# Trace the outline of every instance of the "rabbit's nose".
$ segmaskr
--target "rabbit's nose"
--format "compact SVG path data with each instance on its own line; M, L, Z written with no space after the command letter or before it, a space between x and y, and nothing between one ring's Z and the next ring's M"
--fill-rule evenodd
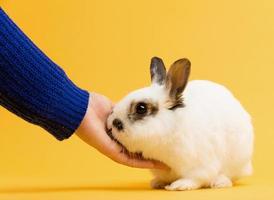
M114 119L112 123L115 128L119 131L123 130L123 124L121 120L117 118L115 119Z

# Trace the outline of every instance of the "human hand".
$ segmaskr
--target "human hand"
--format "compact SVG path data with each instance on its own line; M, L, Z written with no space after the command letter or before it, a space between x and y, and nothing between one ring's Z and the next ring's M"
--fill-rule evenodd
M92 93L90 96L90 100L88 106L87 111L84 118L76 132L77 135L84 141L91 146L95 148L100 152L116 162L125 165L132 167L140 168L161 169L170 169L165 165L158 161L150 160L146 160L140 157L136 156L132 156L133 154L128 153L124 148L111 139L108 135L106 131L106 122L109 115L112 110L113 104L108 98L100 94Z

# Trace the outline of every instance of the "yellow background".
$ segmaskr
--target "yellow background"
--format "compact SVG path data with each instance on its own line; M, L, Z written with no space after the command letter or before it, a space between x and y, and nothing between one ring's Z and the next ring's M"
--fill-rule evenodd
M62 67L76 84L85 89L102 93L116 102L130 91L149 84L149 66L150 58L156 55L163 58L167 66L178 58L187 57L192 61L192 70L191 79L208 79L224 84L233 91L253 117L256 138L254 160L255 172L253 177L243 179L234 189L202 190L186 192L172 192L149 190L150 173L146 170L133 169L114 163L85 144L74 136L69 140L62 142L57 141L45 131L16 117L0 107L0 199L126 199L177 199L181 198L212 199L229 199L233 198L258 199L274 199L274 157L273 108L274 96L273 92L274 78L274 1L270 0L251 1L227 0L192 1L176 0L140 0L136 1L120 0L80 0L76 1L60 0L46 0L42 1L32 0L0 0L1 6L20 27L46 54Z

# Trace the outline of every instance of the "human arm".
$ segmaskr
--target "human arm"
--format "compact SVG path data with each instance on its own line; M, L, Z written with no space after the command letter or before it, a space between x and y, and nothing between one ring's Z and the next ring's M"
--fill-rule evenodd
M100 98L98 94L91 95L86 91L76 86L67 76L64 71L41 51L16 25L6 14L0 7L0 104L7 109L18 116L31 123L40 126L46 130L59 140L63 140L68 138L76 131L78 136L90 145L94 147L102 153L119 163L135 167L160 168L162 164L152 161L145 161L141 159L134 159L127 154L121 151L121 147L109 138L105 131L104 126L105 120L111 108L110 106L111 102L105 98Z

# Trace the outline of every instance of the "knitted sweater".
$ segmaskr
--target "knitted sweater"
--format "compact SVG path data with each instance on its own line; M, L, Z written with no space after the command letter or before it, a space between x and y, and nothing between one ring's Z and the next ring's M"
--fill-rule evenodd
M0 7L0 104L8 110L20 117L31 123L38 125L46 130L59 140L65 139L71 136L80 124L86 112L88 103L89 93L79 88L68 78L63 70L51 60L24 34L6 14Z

